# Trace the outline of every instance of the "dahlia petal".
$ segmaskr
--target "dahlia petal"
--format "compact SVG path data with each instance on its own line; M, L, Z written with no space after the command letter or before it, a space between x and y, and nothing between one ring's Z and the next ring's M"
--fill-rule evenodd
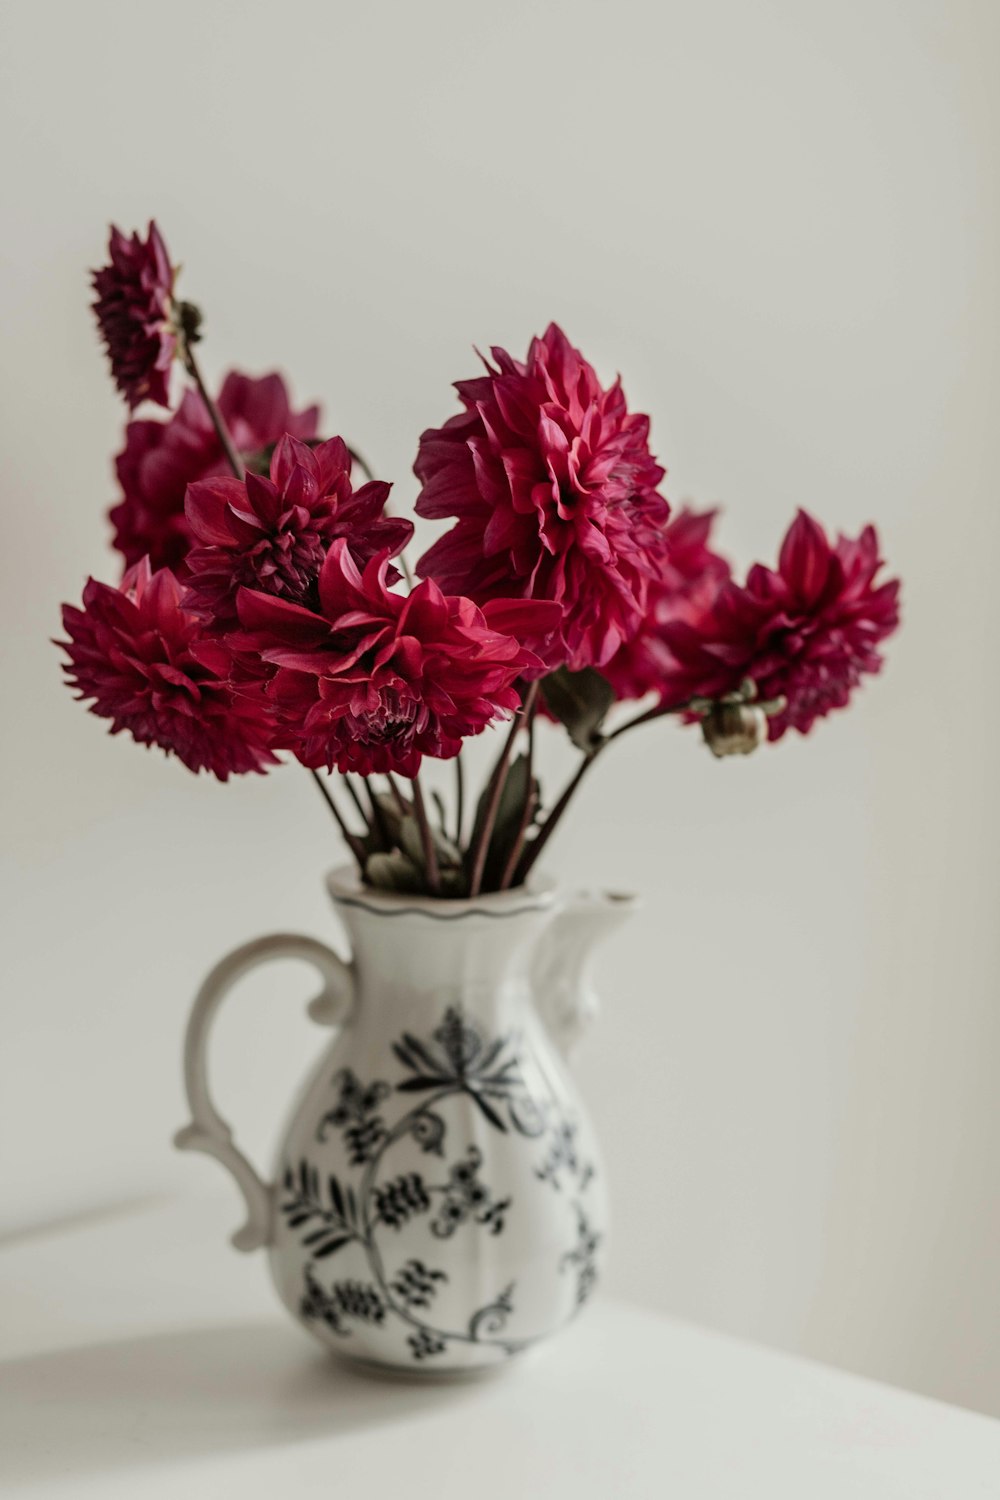
M439 586L431 579L426 579L419 583L406 599L399 617L398 628L400 632L411 630L426 637L432 638L446 624L449 613L449 606Z
M354 490L352 494L343 500L338 511L339 516L370 522L380 518L391 493L391 484L381 481L369 481ZM386 522L405 527L412 531L412 523L403 518L385 518Z
M340 438L323 445L320 458L293 434L285 434L277 445L271 459L270 478L249 471L243 481L230 480L223 493L219 480L212 483L225 502L212 530L206 527L204 544L188 553L186 565L191 601L223 627L237 618L235 599L241 586L312 605L321 589L331 585L319 582L324 561L335 544L348 548L356 564L399 551L411 534L411 523L382 515L389 486L373 483L353 495L347 470L350 461L346 446Z
M311 450L318 482L324 491L333 489L341 478L349 481L352 469L352 459L348 448L342 437L336 436L316 446Z
M161 569L150 577L142 589L141 598L144 616L150 619L154 628L169 634L179 612L181 596L181 589L174 575L168 569Z
M342 538L332 544L323 566L319 594L320 614L310 620L308 636L300 634L302 619L272 608L280 601L240 594L240 614L261 629L246 629L232 642L239 651L255 642L274 676L268 697L278 718L274 744L292 751L305 765L410 774L426 753L441 757L455 754L464 737L477 733L517 705L516 678L541 669L539 659L518 640L492 629L471 600L446 596L436 582L427 578L405 599L388 588L388 557L378 553L360 571ZM560 610L530 605L524 621L540 628L559 622Z
M229 684L233 662L221 642L206 640L197 617L183 607L180 584L166 569L151 574L147 563L135 566L119 590L89 581L84 594L84 609L63 611L69 639L61 644L70 661L63 667L69 682L97 715L110 720L112 733L128 731L139 744L158 746L194 771L207 770L225 780L229 774L264 770L275 761L270 747L271 723L259 707L236 702Z
M232 540L231 531L225 520L227 509L237 504L244 494L242 482L234 478L221 476L192 483L187 488L184 501L184 512L192 534L204 545L226 545Z
M826 585L831 563L831 550L822 527L804 511L800 509L783 542L779 557L779 572L802 602L808 604L818 599Z
M276 445L271 462L270 478L277 491L284 493L296 470L316 476L317 466L312 450L303 442L289 433L284 433Z
M525 523L522 517L508 509L497 507L492 513L482 535L482 551L487 556L509 551L524 535Z
M466 411L423 435L414 469L422 484L417 513L431 517L454 516L458 523L423 556L417 570L425 577L432 573L447 588L482 601L492 595L531 594L559 602L567 613L566 638L578 660L592 653L603 660L613 644L635 630L645 594L644 579L662 572L663 527L670 511L654 489L664 475L647 448L648 420L629 416L619 384L603 392L595 373L555 324L532 342L525 365L495 347L486 377L456 384ZM588 567L567 571L561 559L580 553ZM616 575L595 589L595 573ZM612 611L610 619L599 618L604 600Z
M483 603L482 613L491 629L501 634L515 638L529 648L548 641L561 627L563 611L555 601L496 598Z
M256 632L263 636L275 635L287 640L324 639L329 635L330 628L328 622L304 607L285 599L244 587L240 589L237 598L237 608L240 622L245 631Z
M494 471L491 452L479 438L474 437L469 440L468 446L472 461L479 494L488 506L495 506L503 502L505 486Z
M532 436L537 413L537 405L532 400L522 381L499 379L493 382L493 393L501 418L510 432L523 440Z

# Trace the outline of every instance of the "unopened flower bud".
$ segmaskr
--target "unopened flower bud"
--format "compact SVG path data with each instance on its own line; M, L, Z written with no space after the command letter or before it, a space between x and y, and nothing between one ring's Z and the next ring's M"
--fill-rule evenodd
M767 738L767 716L763 708L755 704L735 702L716 702L701 720L703 737L714 755L719 758L737 754L749 754Z
M202 314L198 306L188 301L175 302L175 315L186 345L192 345L201 339Z

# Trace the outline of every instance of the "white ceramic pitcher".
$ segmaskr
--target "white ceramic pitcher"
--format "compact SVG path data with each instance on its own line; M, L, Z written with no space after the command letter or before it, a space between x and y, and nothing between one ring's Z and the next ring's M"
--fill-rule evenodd
M592 943L622 920L633 903L628 896L579 896L563 901L551 887L532 886L470 900L439 900L382 893L363 886L351 870L330 875L328 889L352 941L350 963L313 938L278 934L249 943L222 960L208 976L194 1004L186 1039L185 1072L192 1122L175 1137L178 1147L210 1152L232 1171L246 1199L247 1219L232 1241L241 1251L267 1246L278 1293L293 1316L338 1354L396 1370L458 1372L501 1362L560 1329L587 1300L598 1274L608 1229L603 1173L593 1133L564 1062L565 1052L595 1008L586 970ZM273 1183L262 1182L211 1103L206 1074L206 1047L214 1012L237 980L263 960L292 957L305 959L319 971L324 987L308 1008L313 1018L337 1031L304 1089L280 1149Z

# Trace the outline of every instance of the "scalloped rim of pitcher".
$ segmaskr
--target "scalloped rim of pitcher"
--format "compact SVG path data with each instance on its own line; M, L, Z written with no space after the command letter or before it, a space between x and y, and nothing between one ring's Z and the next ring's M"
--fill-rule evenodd
M441 921L477 916L500 918L546 909L556 904L558 895L557 884L553 878L543 876L524 886L501 892L490 892L476 898L439 898L381 891L363 884L356 868L341 865L326 875L326 885L332 899L338 904L362 909L378 915L418 915Z

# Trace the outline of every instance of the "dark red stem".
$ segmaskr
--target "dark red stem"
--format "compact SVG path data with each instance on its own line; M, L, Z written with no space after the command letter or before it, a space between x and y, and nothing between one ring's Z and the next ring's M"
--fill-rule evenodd
M507 890L512 883L523 851L528 831L538 806L538 795L534 785L533 769L535 734L535 722L537 703L537 697L532 703L527 715L527 731L528 735L527 756L527 790L523 809L514 843L509 853L499 885L500 890Z
M531 713L537 696L539 684L537 680L530 684L522 704L513 721L488 786L488 798L481 830L474 850L470 881L470 897L475 898L480 894L486 862L515 741L527 714Z
M412 776L411 781L413 792L413 806L420 833L428 882L433 894L438 895L441 889L440 875L434 841L418 776Z
M220 411L208 391L191 345L185 344L184 358L185 366L194 380L230 467L235 477L242 480L245 474L244 466Z
M357 862L362 876L364 876L367 855L363 843L348 827L334 800L332 792L316 770L311 769L310 774L324 799L353 855Z

